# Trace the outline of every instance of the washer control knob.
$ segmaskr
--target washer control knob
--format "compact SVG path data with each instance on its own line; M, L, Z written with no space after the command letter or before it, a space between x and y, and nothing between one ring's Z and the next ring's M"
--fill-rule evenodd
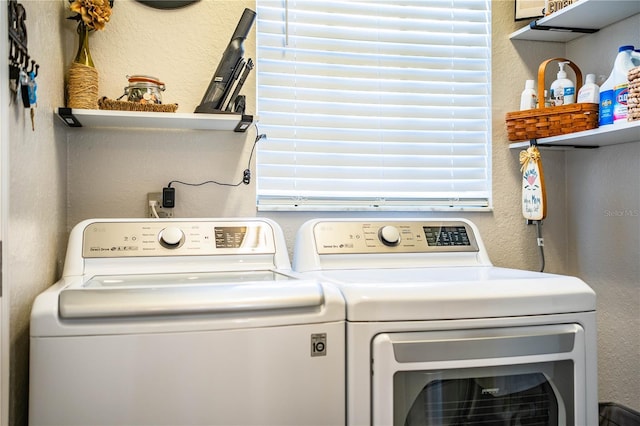
M179 228L175 227L167 227L160 232L159 236L159 240L162 245L167 248L176 248L180 246L184 239L184 235L183 231Z
M387 225L380 228L378 235L381 242L388 246L397 246L400 242L400 233L398 229L394 226Z

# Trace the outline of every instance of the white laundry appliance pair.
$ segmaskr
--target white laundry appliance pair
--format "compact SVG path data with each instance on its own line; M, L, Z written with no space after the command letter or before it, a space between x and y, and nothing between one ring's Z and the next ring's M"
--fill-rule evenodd
M477 228L468 220L346 219L320 219L306 222L298 232L294 251L293 268L301 277L338 286L346 301L347 403L347 426L434 426L481 425L594 426L598 424L595 293L584 282L573 277L493 267Z
M326 219L309 221L298 230L292 272L281 230L272 220L250 219L141 220L121 219L88 220L72 230L62 279L38 297L33 307L31 329L30 420L31 425L381 425L580 425L597 425L595 294L577 278L492 267L476 226L466 220Z
M29 419L31 425L123 425L279 425L343 425L345 416L344 373L344 300L337 289L315 281L291 278L289 257L280 228L270 220L244 219L139 220L131 219L88 220L79 224L71 232L62 279L37 297L32 310Z

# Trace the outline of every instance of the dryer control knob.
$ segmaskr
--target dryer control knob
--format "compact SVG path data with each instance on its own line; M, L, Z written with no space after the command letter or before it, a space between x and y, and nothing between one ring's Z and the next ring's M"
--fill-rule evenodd
M179 228L175 227L167 227L160 232L159 236L159 240L161 244L165 247L170 248L176 248L182 243L184 239L184 235L183 231Z
M379 238L382 243L388 246L397 246L400 242L400 233L398 229L394 226L387 225L380 228L379 233Z

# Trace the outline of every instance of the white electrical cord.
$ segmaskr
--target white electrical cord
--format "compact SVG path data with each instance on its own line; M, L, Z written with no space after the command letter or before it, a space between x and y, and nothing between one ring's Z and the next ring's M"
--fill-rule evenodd
M152 213L155 218L160 218L158 214L156 208L157 202L156 200L152 200L150 201L149 202L149 206L151 209Z
M539 248L540 257L541 259L541 263L540 272L543 272L545 267L544 245L544 240L542 236L541 225L542 225L542 221L535 221L537 229L537 244Z

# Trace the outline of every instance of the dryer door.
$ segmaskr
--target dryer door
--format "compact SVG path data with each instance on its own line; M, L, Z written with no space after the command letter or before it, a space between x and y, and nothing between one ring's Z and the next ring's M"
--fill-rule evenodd
M373 425L393 425L398 426L511 425L564 426L585 424L585 375L584 330L576 324L561 325L403 333L389 333L376 336L373 341L372 378Z

